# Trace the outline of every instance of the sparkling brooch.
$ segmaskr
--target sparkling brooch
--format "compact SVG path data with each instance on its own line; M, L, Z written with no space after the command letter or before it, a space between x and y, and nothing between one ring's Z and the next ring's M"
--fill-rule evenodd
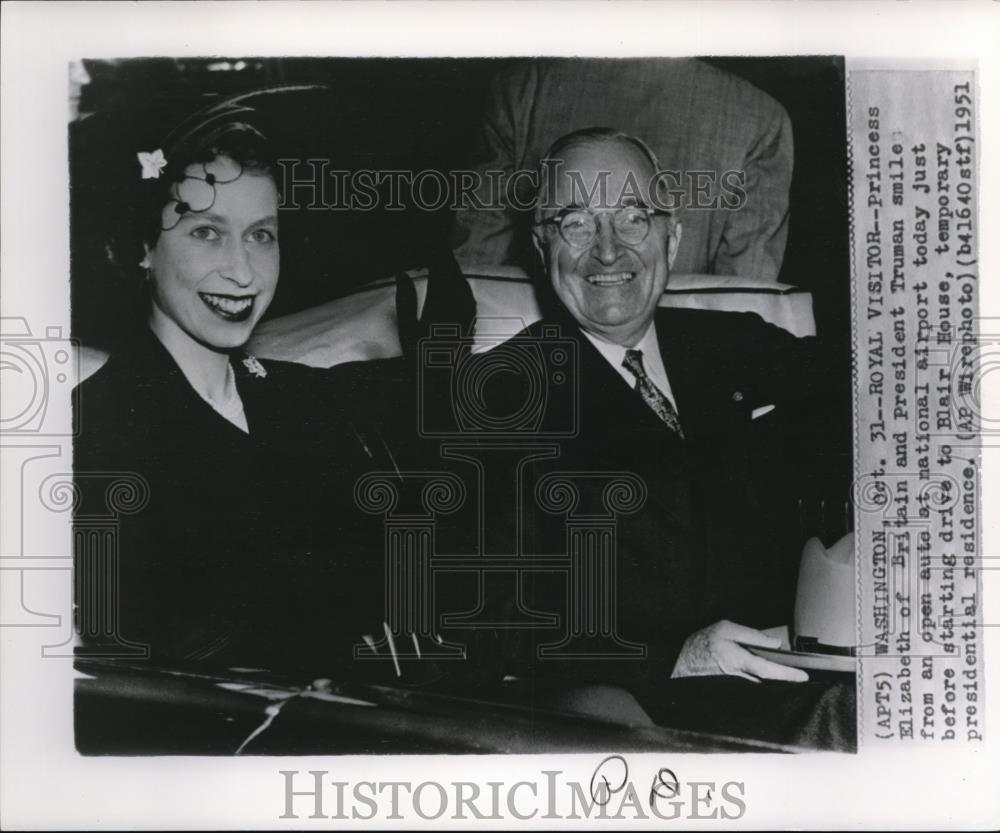
M267 376L267 371L255 356L250 355L243 359L243 364L248 371L254 376L262 379Z

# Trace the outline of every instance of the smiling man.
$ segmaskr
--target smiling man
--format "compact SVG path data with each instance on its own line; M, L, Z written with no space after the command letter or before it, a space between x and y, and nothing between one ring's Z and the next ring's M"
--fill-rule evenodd
M635 347L650 330L657 303L667 283L669 271L677 253L682 228L666 207L670 196L656 190L658 166L650 150L638 140L616 132L598 129L573 133L553 145L543 161L539 203L536 208L535 246L543 257L551 283L560 300L588 335L606 343Z
M639 480L639 503L614 515L614 542L606 552L604 594L573 600L580 581L524 571L514 604L522 610L556 612L561 624L554 631L506 629L502 636L515 673L555 671L559 685L570 680L622 684L648 705L670 677L728 674L755 680L805 681L806 672L764 659L751 648L777 648L779 641L759 630L790 622L798 554L803 543L797 511L810 470L806 454L816 444L806 409L820 401L827 377L818 364L815 339L798 339L751 314L658 308L682 239L682 227L660 187L658 160L641 139L598 127L565 135L543 156L533 235L545 274L538 287L546 317L496 349L511 359L490 358L493 367L517 368L531 346L549 369L556 351L572 344L575 359L570 374L546 372L544 389L536 391L517 373L483 374L484 402L507 414L528 396L540 396L538 438L553 448L525 464L525 494L540 502L541 483L557 475L572 483L573 507L566 513L522 505L523 553L526 557L566 552L571 517L606 518L615 511L604 484L622 472Z

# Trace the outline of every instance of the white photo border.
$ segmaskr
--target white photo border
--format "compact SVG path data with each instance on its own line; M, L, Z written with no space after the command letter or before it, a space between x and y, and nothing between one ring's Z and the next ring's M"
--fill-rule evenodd
M995 145L1000 123L1000 15L995 2L946 4L786 2L461 3L28 3L3 4L2 36L2 232L0 301L3 313L69 331L67 160L67 66L73 58L171 55L474 56L495 55L846 55L850 67L870 58L923 68L978 61L980 92L980 229L1000 229L998 161L983 149ZM278 770L326 770L343 780L543 780L542 770L558 769L586 783L602 755L537 756L318 758L82 758L72 748L72 670L68 661L39 661L39 637L28 629L4 628L0 630L0 797L0 824L7 829L101 828L105 829L358 827L359 820L282 819L285 786ZM628 755L630 765L644 775L681 761L686 780L745 783L746 812L739 819L671 822L675 825L748 828L994 828L1000 825L1000 803L994 775L1000 768L1000 739L988 724L985 742L977 746L898 748L847 755ZM1000 287L985 277L997 270L999 241L996 235L980 234L981 316L1000 315ZM983 507L999 505L997 448L983 447ZM987 621L1000 622L1000 577L986 573L983 584ZM382 828L468 826L468 820L375 819ZM986 674L1000 664L1000 632L995 626L984 633ZM997 515L983 511L984 552L1000 552ZM581 821L535 819L519 823L556 830L579 826ZM996 716L1000 684L986 681L987 715ZM986 380L986 409L998 407L997 374ZM476 823L495 830L517 825L516 817ZM647 822L618 822L628 826L664 825L654 818ZM14 509L3 504L4 524Z

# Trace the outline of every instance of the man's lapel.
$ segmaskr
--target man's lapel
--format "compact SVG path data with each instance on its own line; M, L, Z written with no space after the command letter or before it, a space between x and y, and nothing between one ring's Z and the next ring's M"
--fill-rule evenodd
M621 534L641 534L653 528L688 530L692 522L691 485L696 478L697 463L688 439L682 439L662 421L636 390L618 373L585 336L578 334L580 364L582 429L577 443L584 458L592 465L604 466L610 471L627 471L639 476L647 486L643 513L622 521Z
M673 434L642 399L638 392L617 372L586 336L578 331L577 338L580 364L581 414L592 426L613 431L619 436L639 430L643 433L656 433Z
M723 438L730 437L747 424L749 417L745 393L726 368L706 354L706 348L710 346L714 337L712 333L686 333L680 326L681 322L665 308L656 317L657 337L664 365L685 435L690 440L696 443L706 441L714 443Z

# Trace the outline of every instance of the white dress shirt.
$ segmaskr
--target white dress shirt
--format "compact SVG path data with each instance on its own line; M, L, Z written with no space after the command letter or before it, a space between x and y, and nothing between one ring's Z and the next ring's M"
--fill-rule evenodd
M584 334L609 363L628 384L633 389L636 384L636 377L622 365L628 348L642 351L642 364L650 380L664 395L677 411L677 404L673 396L658 343L655 325L652 321L641 340L632 348L605 341L586 330L582 330Z

